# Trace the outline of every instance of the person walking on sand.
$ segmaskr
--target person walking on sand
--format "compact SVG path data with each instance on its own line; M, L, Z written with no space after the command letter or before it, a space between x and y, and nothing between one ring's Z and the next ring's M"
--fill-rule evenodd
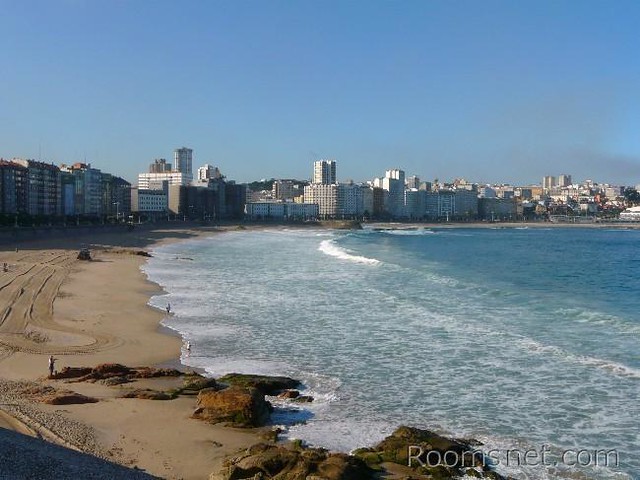
M56 359L51 355L49 358L49 377L52 377L54 373L54 368Z

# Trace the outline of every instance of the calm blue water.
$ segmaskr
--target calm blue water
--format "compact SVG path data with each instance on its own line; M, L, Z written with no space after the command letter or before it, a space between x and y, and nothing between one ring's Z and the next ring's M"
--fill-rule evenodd
M525 478L640 478L640 231L585 229L421 229L409 231L373 231L281 230L231 232L158 248L145 269L151 279L161 284L169 294L152 299L152 304L163 308L169 300L176 314L165 322L192 343L191 355L183 355L184 364L204 368L214 376L233 371L291 375L304 381L316 402L294 413L280 411L275 421L290 424L293 417L307 422L289 427L289 436L334 449L347 450L377 442L401 423L430 428L455 436L479 438L502 459L498 470ZM554 466L504 464L506 449L541 450L547 444L555 459L565 451L591 450L580 458L590 466L576 467L573 453ZM616 450L620 466L595 466L595 450Z

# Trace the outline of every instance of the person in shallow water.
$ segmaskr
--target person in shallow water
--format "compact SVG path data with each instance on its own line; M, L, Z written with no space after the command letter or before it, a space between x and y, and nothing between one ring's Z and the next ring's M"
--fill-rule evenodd
M166 311L168 315L171 311L171 307L169 302L166 307Z

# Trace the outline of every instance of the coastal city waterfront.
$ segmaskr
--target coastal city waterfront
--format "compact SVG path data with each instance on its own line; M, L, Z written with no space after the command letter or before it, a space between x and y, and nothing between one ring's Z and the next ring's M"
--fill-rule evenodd
M501 472L531 479L574 478L580 472L588 478L633 478L640 467L637 438L639 412L635 411L640 378L635 284L628 282L634 275L640 231L601 228L507 229L424 228L383 230L366 228L362 231L280 230L237 232L160 247L144 270L168 292L151 300L158 308L170 301L176 315L163 323L182 334L193 346L181 361L215 375L236 371L289 375L301 378L316 401L294 411L277 411L276 422L288 425L287 436L346 452L383 438L399 424L432 427L459 438L475 438L483 442L482 450L503 452L548 445L555 462L563 450L616 450L620 466L500 464Z
M427 181L416 175L409 176L400 168L385 170L384 175L364 182L339 181L336 160L318 160L313 162L312 177L303 180L275 178L239 184L225 177L219 168L208 164L201 165L194 176L192 148L183 147L175 150L173 164L163 158L154 160L145 172L138 174L137 186L116 175L104 172L88 163L79 162L58 166L40 161L19 159L0 160L0 180L2 191L0 206L0 225L10 227L99 225L180 220L196 220L208 224L226 220L295 222L340 219L372 221L435 222L441 223L486 221L491 222L538 221L560 223L593 223L601 221L640 222L640 195L637 185L617 185L588 179L574 183L571 175L543 176L542 182L522 185L474 182L461 178Z
M528 0L189 0L98 1L0 0L0 269L0 480L640 480L640 71L640 1Z

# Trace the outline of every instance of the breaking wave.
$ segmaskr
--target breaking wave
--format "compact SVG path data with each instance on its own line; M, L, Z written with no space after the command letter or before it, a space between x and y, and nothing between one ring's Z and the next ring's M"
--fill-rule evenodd
M318 250L328 255L344 260L371 265L377 265L381 263L379 260L362 256L350 254L346 249L339 246L331 239L321 241Z

